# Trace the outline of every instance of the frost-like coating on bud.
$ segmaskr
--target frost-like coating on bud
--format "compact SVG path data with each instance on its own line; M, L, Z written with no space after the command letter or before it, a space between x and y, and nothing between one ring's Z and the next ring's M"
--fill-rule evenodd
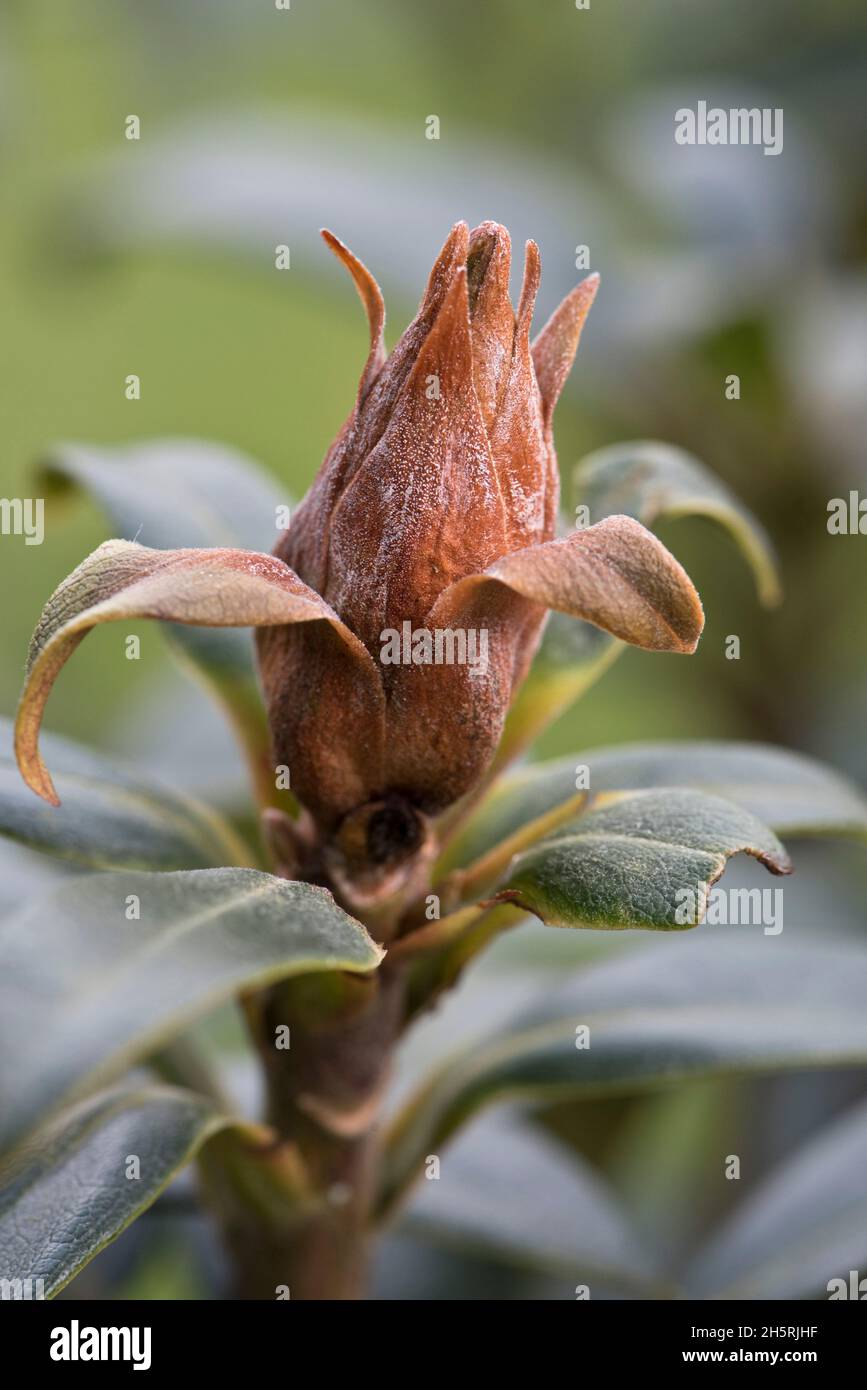
M701 628L701 609L688 578L655 538L628 518L612 518L557 542L558 475L551 428L553 409L571 365L599 279L590 276L565 299L531 346L530 327L540 276L539 249L528 241L518 309L509 302L510 240L505 228L487 221L471 232L464 222L454 226L433 268L419 311L388 358L383 347L384 306L379 287L364 266L330 232L323 235L352 275L368 315L371 345L353 410L275 551L368 651L381 704L373 716L373 695L346 678L346 655L332 622L259 631L259 659L274 743L274 761L291 765L295 792L329 835L343 822L350 858L359 853L359 826L397 826L407 854L418 854L412 822L438 814L478 783L492 759L510 703L530 664L549 606L589 620L629 641L655 649L691 650ZM347 757L346 730L354 731L352 758Z

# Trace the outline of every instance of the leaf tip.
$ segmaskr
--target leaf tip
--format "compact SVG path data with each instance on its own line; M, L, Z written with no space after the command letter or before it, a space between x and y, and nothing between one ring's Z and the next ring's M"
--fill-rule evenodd
M55 808L59 807L61 803L50 774L36 747L30 745L30 741L16 735L15 755L20 774L27 787L43 800Z

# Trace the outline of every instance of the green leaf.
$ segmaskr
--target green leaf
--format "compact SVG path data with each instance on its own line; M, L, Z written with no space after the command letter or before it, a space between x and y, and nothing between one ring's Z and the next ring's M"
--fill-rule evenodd
M589 455L578 464L573 475L577 501L589 507L591 524L613 514L626 514L650 526L661 517L703 516L716 522L728 531L751 567L761 602L771 607L780 601L781 593L772 544L763 527L726 486L693 456L675 446L653 441L620 443Z
M38 480L46 498L62 497L76 487L93 496L109 517L111 533L156 549L225 547L260 551L270 549L277 537L275 508L290 501L256 462L239 452L210 441L165 438L128 446L59 444L45 457ZM212 688L226 708L258 774L258 763L268 746L264 712L256 678L251 633L242 630L191 627L175 624L166 629L177 655Z
M405 1215L407 1229L421 1228L431 1239L519 1265L564 1276L570 1292L577 1281L591 1279L617 1289L659 1296L659 1289L651 1287L659 1275L614 1194L589 1165L514 1114L488 1114L462 1134L442 1161L439 1180L420 1182Z
M699 792L672 788L632 793L608 793L615 800L585 814L515 859L507 881L494 896L535 914L547 925L617 930L638 927L662 930L681 930L696 925L705 915L708 888L722 875L728 858L741 851L752 855L777 875L792 871L786 853L774 834L751 814L725 800ZM680 894L692 894L686 902Z
M68 740L53 736L42 739L50 762L57 772L61 806L52 807L39 800L23 782L12 752L12 724L0 718L0 833L22 844L92 868L126 867L159 870L249 864L249 852L227 823L199 803L166 790Z
M687 1283L695 1296L719 1299L801 1299L829 1296L828 1280L843 1279L849 1298L849 1270L864 1272L867 1259L867 1106L863 1102L825 1128L794 1156L785 1160L753 1190L705 1247L687 1272Z
M383 955L359 923L340 909L326 890L247 869L216 869L167 874L129 872L81 877L0 922L0 1149L10 1146L63 1101L94 1087L162 1046L194 1020L238 992L300 973L329 970L369 972ZM138 907L140 919L126 919Z
M153 1202L208 1138L230 1123L204 1098L176 1088L152 1086L146 1088L105 1092L66 1110L0 1166L0 1238L4 1281L23 1281L20 1295L13 1283L13 1296L52 1297ZM126 1176L131 1154L139 1159L139 1177Z
M523 826L575 797L577 769L587 767L592 793L673 786L694 788L726 798L754 814L782 837L840 835L867 838L867 801L856 787L831 768L802 754L759 743L712 741L673 741L629 744L583 751L572 756L521 768L503 778L457 838L444 861L445 869L476 859Z
M725 938L706 933L673 943L665 938L587 969L558 989L552 989L495 1041L475 1043L442 1067L397 1118L387 1148L381 1201L389 1207L402 1193L429 1154L437 1153L453 1133L479 1110L495 1101L579 1099L640 1092L697 1078L867 1063L867 951L834 941L819 947L787 944L779 937ZM577 1029L586 1025L588 1046L582 1048Z
M591 525L611 515L627 514L650 528L658 519L701 515L723 526L730 533L752 569L761 601L771 606L780 600L780 588L773 551L763 527L729 490L698 461L680 449L657 442L640 442L620 444L592 454L579 463L574 473L578 500L589 507ZM503 766L533 741L540 731L572 705L616 659L624 645L603 632L551 615L538 654L510 712L495 766Z

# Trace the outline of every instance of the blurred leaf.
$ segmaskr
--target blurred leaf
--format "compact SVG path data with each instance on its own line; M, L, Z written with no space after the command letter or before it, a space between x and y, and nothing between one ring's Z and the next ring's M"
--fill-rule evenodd
M111 521L112 534L139 539L143 545L161 549L221 546L260 550L276 539L277 507L289 501L278 485L256 462L240 452L216 442L179 438L168 438L121 446L61 444L49 451L40 468L39 481L47 500L64 496L75 486L97 499Z
M827 1281L841 1277L849 1291L849 1270L864 1270L867 1252L867 1104L861 1104L833 1122L797 1154L786 1159L756 1187L700 1253L686 1276L690 1288L698 1297L749 1299L804 1299L828 1296Z
M453 844L443 862L446 868L476 859L528 823L575 797L577 768L589 768L589 787L593 793L669 786L692 787L725 798L746 809L782 836L843 835L867 838L867 801L856 787L831 768L799 753L759 743L684 741L629 744L579 752L570 757L519 768L500 781Z
M704 917L708 888L723 874L728 858L743 851L755 857L774 873L788 873L791 867L783 847L772 832L748 812L720 798L695 791L672 788L642 792L602 794L616 798L612 804L599 805L515 859L508 878L495 897L532 912L550 926L619 929L638 927L678 931L696 925ZM692 893L691 908L680 895L685 891Z
M591 1167L537 1130L513 1115L491 1114L472 1126L442 1158L439 1177L420 1183L404 1217L408 1230L423 1227L430 1238L470 1249L488 1256L565 1276L571 1293L575 1283L597 1278L607 1286L659 1297L659 1289L650 1289L658 1275L614 1195Z
M63 859L96 868L126 867L162 870L250 864L249 852L227 823L199 803L166 790L71 741L52 736L43 740L50 762L59 774L60 807L52 807L37 798L24 782L11 753L12 722L0 719L0 834Z
M112 1089L66 1110L0 1166L0 1243L5 1280L44 1281L44 1297L53 1297L87 1263L147 1209L208 1138L230 1123L205 1098L179 1089L155 1086L137 1090ZM130 1155L139 1159L139 1177L126 1176Z
M660 518L703 516L722 525L733 537L753 571L761 601L769 605L779 601L780 591L773 551L763 527L720 480L716 479L699 461L676 447L654 442L622 443L592 454L580 462L574 472L579 501L589 507L591 525L616 513L628 515L650 527ZM548 624L537 656L509 714L495 766L503 766L586 691L617 657L622 645L608 635L585 627L579 630L553 615Z
M392 1130L385 1159L382 1201L387 1206L399 1196L430 1153L439 1153L450 1136L482 1107L505 1099L544 1100L592 1098L609 1094L637 1093L690 1078L867 1063L867 951L834 943L820 948L785 944L779 938L725 939L709 932L672 943L665 939L585 970L559 990L551 989L501 1036L490 1042L477 1042L443 1066L398 1116ZM578 1029L587 1026L589 1046L581 1047Z
M0 838L0 917L17 910L22 902L35 893L67 880L75 873L68 864L27 848L8 839Z
M131 765L142 768L165 786L178 787L211 807L219 808L226 814L249 815L249 781L242 751L232 736L217 702L201 700L201 691L190 682L173 680L146 685L113 719L107 732L113 756L115 751Z
M171 874L131 872L83 876L5 919L0 926L0 1093L0 1147L10 1146L70 1094L76 1095L153 1052L197 1018L239 991L308 971L371 971L383 954L359 924L339 908L326 890L247 869L213 869ZM140 911L140 919L127 920L130 904Z
M105 1281L114 1300L127 1302L158 1301L175 1303L181 1301L205 1301L219 1297L224 1290L219 1281L219 1262L208 1259L199 1248L186 1223L177 1222L174 1228L146 1238L132 1269L119 1280L108 1275ZM72 1293L83 1298L90 1296L77 1288ZM201 1238L194 1225L192 1234ZM204 1224L206 1219L203 1213L201 1219Z
M156 439L143 444L109 447L73 444L57 445L44 459L39 478L46 498L63 496L76 486L94 497L109 516L110 532L159 550L190 547L224 547L260 551L270 549L276 538L277 507L291 501L252 459L219 443L189 439ZM254 764L268 744L265 718L255 674L251 635L248 631L171 625L167 630L174 648L210 686L225 706Z

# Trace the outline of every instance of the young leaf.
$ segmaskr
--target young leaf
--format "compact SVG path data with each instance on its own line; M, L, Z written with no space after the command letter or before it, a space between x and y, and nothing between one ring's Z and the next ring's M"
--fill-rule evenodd
M650 527L660 518L701 515L723 526L731 535L753 570L761 602L770 605L779 601L780 589L773 550L762 526L722 483L686 452L657 442L637 442L617 445L589 456L576 467L577 501L588 506L591 525L615 514L625 514ZM502 767L585 692L616 658L622 648L612 637L590 631L580 632L554 615L548 623L537 658L509 714L496 764Z
M12 724L0 718L0 833L22 844L92 868L130 868L168 870L250 864L249 851L222 818L191 799L169 791L68 740L52 736L43 740L50 762L57 772L61 805L53 809L37 802L23 783L11 753Z
M474 1045L446 1064L397 1117L387 1145L381 1201L386 1209L401 1195L430 1153L441 1153L445 1141L479 1109L503 1099L579 1099L642 1091L692 1078L867 1063L867 950L834 942L817 947L787 944L776 938L726 939L710 933L673 944L664 940L589 968L559 990L551 990L495 1041Z
M494 897L534 913L547 925L617 930L638 927L662 930L679 930L696 925L704 917L709 887L722 875L728 858L741 851L754 856L775 874L788 874L792 868L783 847L772 832L748 812L720 798L693 791L674 788L642 792L609 794L615 800L592 810L515 859L507 880Z
M579 768L588 770L580 783L594 793L674 786L692 788L720 796L746 809L783 837L841 835L867 838L867 799L836 770L802 754L760 743L685 740L654 743L636 743L581 751L568 757L519 768L502 779L453 843L442 863L445 869L474 860L529 823L564 806L576 797Z
M166 874L128 872L80 877L0 922L0 1149L11 1145L69 1096L78 1094L154 1052L193 1021L237 992L310 971L366 972L376 967L383 954L360 924L340 909L326 890L247 869L216 869Z
M867 1255L867 1105L862 1103L832 1122L796 1154L782 1161L747 1197L702 1250L687 1273L686 1282L696 1296L717 1299L805 1299L829 1296L829 1280L843 1281L844 1297L852 1297L849 1270L864 1272ZM853 1295L864 1298L863 1288Z
M0 1248L3 1252L3 1279L22 1284L21 1296L52 1298L96 1255L154 1202L161 1192L212 1135L231 1123L203 1097L176 1088L152 1086L134 1090L114 1089L67 1109L0 1165ZM138 1162L134 1177L129 1172L131 1157Z
M45 607L31 642L16 726L16 753L21 773L33 790L56 806L60 803L37 746L44 706L57 675L78 644L96 624L147 617L210 628L255 626L265 627L312 622L322 624L322 642L338 642L345 659L340 669L345 674L347 725L332 728L332 737L345 753L346 766L338 775L350 778L356 762L378 756L383 696L378 671L362 643L344 626L325 602L276 557L239 550L220 549L159 551L124 541L106 541L63 581ZM361 712L369 715L369 738L360 750L354 720Z

